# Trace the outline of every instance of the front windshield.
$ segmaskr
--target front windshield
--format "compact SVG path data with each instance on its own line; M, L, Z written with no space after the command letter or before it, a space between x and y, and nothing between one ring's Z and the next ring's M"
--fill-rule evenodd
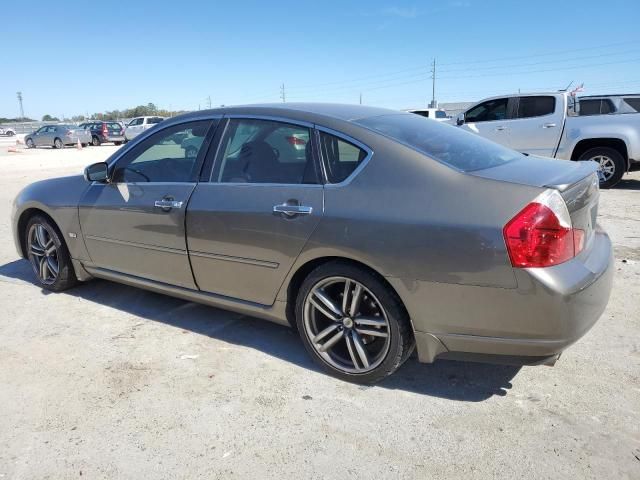
M371 129L413 148L436 160L463 171L471 171L493 167L521 158L522 154L492 142L472 133L467 132L457 127L429 120L417 115L405 114L391 114L357 120L356 123Z

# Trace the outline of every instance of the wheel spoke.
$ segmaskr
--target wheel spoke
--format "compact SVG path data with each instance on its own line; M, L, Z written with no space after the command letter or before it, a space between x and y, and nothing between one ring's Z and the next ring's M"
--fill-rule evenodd
M345 339L348 351L350 357L354 367L358 370L362 369L359 365L356 355L355 350L354 342L351 334L346 334Z
M339 325L337 324L332 324L317 334L312 340L313 343L318 343L324 338L331 333L338 329Z
M38 246L42 248L44 250L47 243L46 236L46 232L45 228L41 225L37 225L36 227L35 234L36 239L38 243Z
M325 292L320 289L317 289L313 291L310 299L312 304L326 316L330 318L335 321L340 320L343 316L342 312L338 306L327 296ZM318 298L319 302L315 300Z
M47 264L48 268L54 277L57 276L58 272L58 266L56 261L51 257L46 257Z
M374 329L357 328L355 329L359 334L363 335L367 335L385 338L388 337L388 333L386 331Z
M354 322L358 325L363 325L372 326L385 327L387 324L383 318L375 317L355 317Z
M46 281L48 279L49 275L49 268L48 264L47 259L46 257L42 257L39 261L39 270L41 279Z
M53 240L53 238L50 238L48 242L44 246L46 256L47 255L51 255L56 249L55 244Z
M346 315L348 312L349 299L351 287L352 281L346 278L343 292L342 305L342 310Z
M34 256L41 257L45 255L45 252L39 247L38 247L35 243L31 245L30 250L30 251Z
M357 282L352 296L349 312L350 316L356 316L359 310L360 306L360 302L362 295L363 290L362 286Z
M321 352L325 352L332 347L341 339L344 337L344 331L340 330L333 336L323 344L317 349Z
M365 347L360 336L356 331L352 331L352 336L355 348L359 358L364 368L368 368L370 363L368 355Z

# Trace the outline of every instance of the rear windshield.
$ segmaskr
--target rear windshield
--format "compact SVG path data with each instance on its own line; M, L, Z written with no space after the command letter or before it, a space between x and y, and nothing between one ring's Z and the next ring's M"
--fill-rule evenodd
M110 122L106 124L109 129L114 129L119 130L122 128L120 124L116 122Z
M416 115L404 114L392 114L356 120L356 123L365 126L419 151L432 158L462 171L473 171L498 166L517 159L522 158L522 154L485 139L477 135L453 126L431 121Z

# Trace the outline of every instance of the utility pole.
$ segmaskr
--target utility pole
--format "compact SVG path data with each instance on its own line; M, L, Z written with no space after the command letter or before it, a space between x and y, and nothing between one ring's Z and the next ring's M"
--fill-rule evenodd
M17 96L19 104L21 117L20 117L22 121L25 118L24 113L23 105L23 101L22 92L18 91L20 92L17 92Z
M433 60L431 73L432 83L432 100L430 106L430 108L436 108L435 92L436 74L436 59L434 58Z
M207 108L210 109L211 109L211 98L209 95L207 98Z
M286 101L285 85L283 82L280 89L280 96L282 100L283 103L287 102Z
M362 105L362 93L360 93L359 98L359 104Z

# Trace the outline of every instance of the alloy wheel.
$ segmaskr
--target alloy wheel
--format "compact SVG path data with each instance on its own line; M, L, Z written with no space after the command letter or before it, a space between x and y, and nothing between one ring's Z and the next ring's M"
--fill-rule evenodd
M600 182L605 182L612 178L615 173L615 165L614 161L610 157L603 155L597 155L591 159L599 164L598 173L599 178Z
M41 224L33 224L30 229L28 237L28 255L34 271L43 284L50 285L54 283L58 277L59 269L58 251L51 231L45 226Z
M385 309L373 293L362 284L352 279L344 277L331 277L322 280L315 284L305 299L303 313L303 321L305 332L317 355L329 365L343 372L359 374L366 373L378 367L386 358L391 342L389 321Z

